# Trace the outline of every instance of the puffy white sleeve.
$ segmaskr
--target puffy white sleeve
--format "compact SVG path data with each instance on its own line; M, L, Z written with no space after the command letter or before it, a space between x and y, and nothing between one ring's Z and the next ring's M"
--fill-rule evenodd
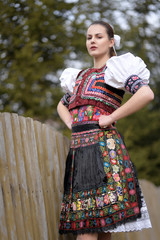
M66 68L62 73L60 77L60 84L63 90L68 93L72 93L73 91L73 89L75 85L75 81L78 74L81 70L73 68Z
M105 72L105 82L109 85L116 88L121 89L122 89L133 94L138 90L141 86L146 85L149 83L150 72L146 67L146 65L142 59L130 53L126 53L126 54L119 56L114 56L108 60L106 64L107 68Z

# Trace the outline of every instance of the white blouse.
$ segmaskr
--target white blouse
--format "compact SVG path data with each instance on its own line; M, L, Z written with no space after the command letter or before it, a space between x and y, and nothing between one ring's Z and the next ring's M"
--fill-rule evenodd
M109 59L106 63L107 68L104 75L105 83L115 88L122 89L126 91L128 90L125 87L126 81L132 76L137 76L146 84L150 83L149 82L150 72L146 67L146 65L142 59L130 53L128 53L118 56L114 56ZM79 73L81 70L73 68L66 68L62 73L60 77L61 87L66 91L64 92L72 93L75 85L76 78Z

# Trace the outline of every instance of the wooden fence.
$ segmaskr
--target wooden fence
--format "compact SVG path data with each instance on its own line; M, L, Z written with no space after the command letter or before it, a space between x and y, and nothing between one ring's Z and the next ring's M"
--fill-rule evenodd
M25 118L16 114L0 113L0 240L71 240L76 239L71 235L60 236L58 233L58 228L61 198L62 198L65 161L69 146L69 140L47 124L43 124L30 118ZM134 239L139 240L158 240L160 235L160 225L159 221L160 211L160 190L150 183L146 181L141 181L143 190L150 213L153 226L153 229L144 231L137 233L118 234L113 235L113 239L123 240L124 239L130 240Z

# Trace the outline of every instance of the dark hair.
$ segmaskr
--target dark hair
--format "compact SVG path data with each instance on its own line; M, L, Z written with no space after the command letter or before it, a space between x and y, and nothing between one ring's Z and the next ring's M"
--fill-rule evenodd
M94 21L94 22L90 24L90 26L93 25L97 25L95 24L100 25L104 27L105 27L107 34L109 38L110 39L114 38L114 31L112 27L107 22L101 21ZM112 46L110 49L110 57L117 55L116 54Z

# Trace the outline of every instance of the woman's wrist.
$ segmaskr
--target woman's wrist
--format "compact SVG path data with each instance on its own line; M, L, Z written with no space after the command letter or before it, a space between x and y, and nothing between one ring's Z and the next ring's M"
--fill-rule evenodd
M116 120L114 112L108 116L110 117L112 123L114 123Z

